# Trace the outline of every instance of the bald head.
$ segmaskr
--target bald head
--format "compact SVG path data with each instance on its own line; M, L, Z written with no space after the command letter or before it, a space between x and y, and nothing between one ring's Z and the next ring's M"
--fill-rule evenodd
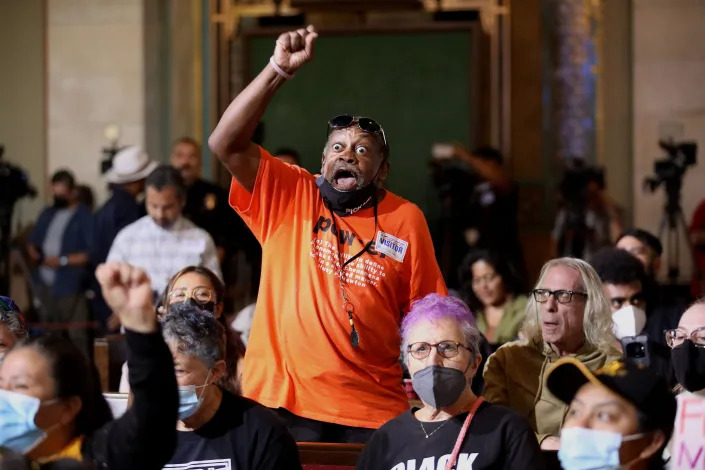
M700 327L705 327L705 301L700 300L684 312L679 322L679 328L682 328L689 333Z

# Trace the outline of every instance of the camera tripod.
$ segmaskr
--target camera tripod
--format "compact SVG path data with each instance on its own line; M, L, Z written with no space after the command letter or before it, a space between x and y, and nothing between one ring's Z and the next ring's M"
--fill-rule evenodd
M659 239L663 241L666 248L666 252L668 257L668 268L667 277L672 284L676 283L680 274L679 262L680 258L680 235L685 237L688 252L693 263L693 269L701 288L705 288L705 281L697 263L695 263L695 251L691 241L687 223L678 197L674 198L671 194L668 194L668 201L664 208L659 229ZM666 237L664 240L664 233L666 230Z

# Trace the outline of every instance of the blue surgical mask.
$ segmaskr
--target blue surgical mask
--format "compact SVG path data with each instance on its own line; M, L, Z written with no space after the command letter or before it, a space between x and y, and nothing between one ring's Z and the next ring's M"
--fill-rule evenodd
M47 431L40 429L35 423L35 417L40 407L56 402L56 400L47 401L43 403L37 398L18 393L0 389L0 448L5 448L17 453L24 454L30 451L46 438Z
M644 434L636 434L628 436L623 436L619 433L576 427L562 429L560 448L558 452L558 458L564 470L612 470L621 468L619 452L622 442L640 439Z
M206 379L206 384L200 386L190 385L178 387L179 397L179 420L182 421L194 415L198 410L202 404L203 400L203 390L201 391L200 396L197 392L197 389L205 389L208 385L208 381L210 374L210 370Z

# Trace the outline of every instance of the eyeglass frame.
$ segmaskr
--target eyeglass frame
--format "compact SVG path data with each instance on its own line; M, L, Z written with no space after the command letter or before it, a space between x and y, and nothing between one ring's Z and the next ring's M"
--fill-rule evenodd
M705 348L705 343L699 343L694 340L696 333L703 331L705 331L705 326L701 326L694 330L689 334L679 327L672 329L664 330L664 334L666 343L670 349L680 346L687 340L690 339L696 347ZM677 344L672 344L673 340L669 341L669 332L680 331L684 333L685 337L681 343Z
M471 349L463 344L455 341L449 340L445 340L438 343L430 343L423 341L412 343L407 346L407 353L415 359L419 360L423 360L429 357L433 348L435 348L437 352L442 358L447 359L451 359L458 356L459 351L458 347L462 347L472 353ZM412 351L412 347L419 344L424 344L429 346L428 354L420 358L415 356ZM451 356L447 356L438 349L438 346L445 343L455 344L456 349L456 353Z
M561 289L556 290L542 289L533 289L531 292L533 297L536 302L540 303L544 303L548 302L549 298L553 296L557 303L564 304L568 304L572 301L573 295L579 295L587 299L589 295L585 292L577 291ZM568 300L564 302L559 300L558 295L566 294L570 294ZM537 294L542 293L540 292L544 292L548 294L545 300L541 300L537 298Z
M335 116L328 120L327 127L327 139L333 131L339 129L344 129L353 126L355 123L359 129L367 133L375 135L379 135L382 136L385 153L385 158L388 157L389 151L389 147L383 127L378 122L371 118L363 116L354 116L347 114ZM349 118L350 120L348 124L344 125L342 124L338 125L334 125L334 121L343 118ZM377 129L367 129L361 125L361 120L364 120L373 126L377 126Z
M167 293L167 300L169 304L175 291L184 291L185 297L184 301L190 298L195 299L193 300L202 305L214 300L216 298L216 294L214 290L206 286L198 286L192 289L182 288L173 289ZM195 296L195 292L200 289L204 289L209 292L209 296L208 300L204 301L199 300Z

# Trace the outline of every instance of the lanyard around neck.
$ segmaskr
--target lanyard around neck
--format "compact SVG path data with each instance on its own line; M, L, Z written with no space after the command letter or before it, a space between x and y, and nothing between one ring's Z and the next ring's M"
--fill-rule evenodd
M356 349L359 345L359 334L356 329L353 315L354 307L347 294L343 277L345 267L357 259L369 250L375 239L378 227L378 202L375 194L373 203L374 221L374 230L372 238L366 243L362 249L345 262L343 262L342 255L342 251L340 247L340 237L336 234L336 249L339 267L339 283L343 302L343 306L348 316L348 320L351 328L350 336L351 346ZM335 222L336 218L334 212L329 208L334 226L336 226L336 233L339 234L340 229Z

